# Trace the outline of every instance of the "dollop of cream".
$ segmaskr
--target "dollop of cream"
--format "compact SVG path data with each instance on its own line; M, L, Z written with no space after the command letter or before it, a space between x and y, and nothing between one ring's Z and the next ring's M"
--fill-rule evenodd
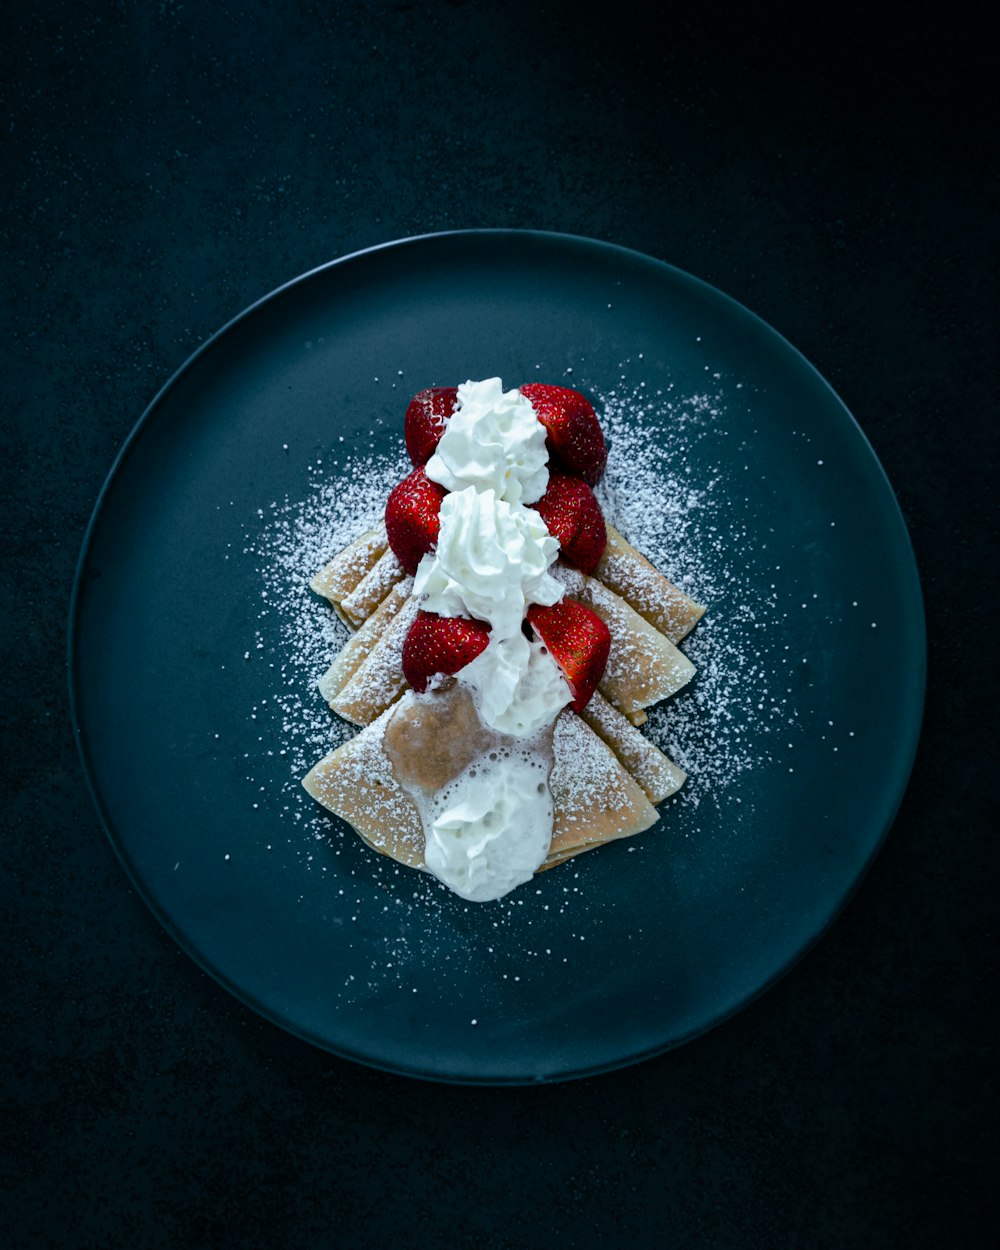
M435 451L425 466L427 476L453 492L471 485L480 491L492 490L497 498L513 504L531 504L542 498L548 483L548 457L545 445L546 430L538 420L530 402L516 389L504 392L501 379L496 377L481 381L467 381L458 387L455 408Z
M425 472L449 490L441 504L436 549L422 558L414 577L414 591L424 609L445 616L469 616L490 624L490 640L485 650L456 674L459 683L471 693L479 723L494 734L493 747L482 751L437 793L411 787L425 832L425 867L452 890L470 901L496 900L530 878L547 856L552 834L553 806L548 784L553 726L558 713L572 700L572 692L557 664L539 640L529 641L521 627L530 604L553 605L563 597L563 586L550 572L560 550L539 514L526 506L542 497L548 482L545 430L520 391L504 392L499 378L459 386L457 404Z
M492 488L482 490L469 486L444 496L439 515L440 529L435 550L422 558L414 579L414 594L424 597L424 609L445 616L470 616L491 624L491 646L518 633L528 604L555 604L563 595L562 585L547 571L558 557L559 547L537 512L498 499Z
M519 632L488 647L459 673L459 680L472 689L481 721L498 732L516 737L530 735L551 724L558 712L572 700L572 692L561 671L540 640L530 641Z
M532 743L519 750L499 749L467 768L436 796L426 824L425 866L460 897L479 902L496 899L530 879L546 856L552 838L553 804L547 783L548 761L538 754Z

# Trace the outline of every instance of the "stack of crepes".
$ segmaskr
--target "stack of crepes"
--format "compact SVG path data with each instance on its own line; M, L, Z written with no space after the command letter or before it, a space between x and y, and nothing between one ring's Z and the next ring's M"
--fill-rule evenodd
M560 560L550 570L564 585L566 594L586 605L607 624L612 638L608 662L596 693L580 714L567 707L558 715L553 736L553 765L549 781L554 807L553 833L549 853L539 870L551 867L599 844L643 831L658 819L655 805L680 788L686 774L640 732L648 708L678 691L694 675L694 667L676 646L701 618L705 608L673 585L606 521L607 547L592 577ZM413 581L390 548L384 523L362 534L315 575L310 587L328 600L353 633L319 684L331 710L363 730L317 763L303 780L306 790L326 808L348 821L371 848L411 867L423 867L424 833L417 807L401 785L383 745L384 730L407 686L402 667L402 647L419 606L412 593Z

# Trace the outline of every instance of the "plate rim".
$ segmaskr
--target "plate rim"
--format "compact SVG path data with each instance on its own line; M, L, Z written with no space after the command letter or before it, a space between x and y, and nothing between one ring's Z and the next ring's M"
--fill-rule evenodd
M687 270L634 248L577 233L523 228L494 227L433 231L385 241L328 260L278 285L243 308L198 345L167 378L137 418L117 452L99 490L85 528L76 563L69 603L66 642L67 680L70 721L87 791L105 834L133 889L176 945L205 973L256 1015L322 1051L375 1070L439 1084L497 1087L555 1084L592 1077L640 1064L669 1052L718 1027L756 1001L786 975L814 948L858 891L892 829L911 780L921 737L926 704L927 644L923 588L913 543L899 500L881 460L850 408L812 362L773 325L733 296ZM267 304L320 275L378 253L461 238L488 240L527 240L588 248L659 269L763 327L825 391L852 427L876 473L905 550L909 588L912 596L911 641L917 660L911 679L913 713L908 726L911 741L900 768L898 792L880 831L848 888L806 940L765 980L734 1003L683 1036L603 1063L539 1076L457 1075L380 1061L292 1024L281 1012L258 1002L191 945L140 879L116 834L97 786L81 724L77 652L79 623L87 564L103 508L135 444L172 390L214 345Z

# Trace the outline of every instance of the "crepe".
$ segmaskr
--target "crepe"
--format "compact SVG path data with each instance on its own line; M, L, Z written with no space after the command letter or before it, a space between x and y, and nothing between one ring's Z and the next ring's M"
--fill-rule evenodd
M604 674L599 684L599 691L637 726L646 720L645 709L677 692L694 676L695 666L669 639L635 611L627 602L596 579L560 562L552 570L554 576L562 583L567 594L592 609L607 625L611 634L611 646Z
M314 576L310 584L315 592L337 603L347 596L369 571L388 546L388 539L384 522L380 520L374 527L366 531L334 557Z
M395 585L406 577L405 571L393 552L387 548L378 558L367 573L339 603L341 614L356 628L369 617Z
M549 853L541 868L552 867L579 853L609 841L631 836L648 828L658 820L658 812L636 780L625 770L609 746L597 736L585 721L570 710L565 710L557 717L553 738L554 763L549 782L554 808L553 833Z
M612 526L605 521L607 545L594 573L595 578L625 601L641 616L674 644L679 643L690 631L705 612L705 606L697 602L674 585Z
M330 708L348 721L361 726L369 724L394 702L407 686L402 668L402 650L404 641L417 612L417 602L410 594L380 631L371 648L344 683L328 701Z
M595 733L613 750L619 761L641 786L652 803L657 804L682 787L687 774L667 756L619 711L596 692L581 713L582 718Z
M593 577L560 560L551 570L569 595L592 609L608 626L613 641L600 687L580 716L565 708L553 727L553 763L549 783L555 809L550 852L538 871L552 867L592 847L648 829L659 817L655 806L682 786L686 774L639 731L649 707L681 689L694 676L694 666L676 646L706 609L674 586L612 527L608 525L608 546ZM413 582L388 547L384 526L380 523L338 554L312 578L311 588L328 599L354 632L319 683L324 697L337 714L362 728L358 734L312 767L302 784L326 808L348 821L371 848L411 867L423 867L424 833L416 805L385 748L386 731L408 686L402 672L402 646L419 606L412 594Z
M339 652L319 683L320 691L330 705L371 652L392 620L409 597L412 589L412 578L406 578L391 589L377 609L361 625Z
M549 782L554 808L553 833L549 854L541 868L547 868L602 843L638 833L655 823L659 815L640 785L624 769L610 748L573 712L565 709L557 718L553 733L553 765ZM303 779L304 788L322 805L351 824L369 847L410 867L423 867L424 834L418 808L404 787L385 748L385 733L397 709L391 706L353 738L324 757Z
M595 578L622 599L650 624L675 644L679 643L703 615L706 608L675 586L612 526L605 521L607 546L594 574ZM312 580L312 588L331 602L344 619L357 626L367 617L391 586L402 580L404 572L395 560L383 559L388 547L385 523L381 521L331 560ZM373 578L367 579L379 561L383 564Z
M303 779L303 787L322 805L351 824L362 839L373 849L411 867L421 867L423 863L424 834L417 807L398 782L383 747L383 734L392 711L391 707L359 733L318 762Z

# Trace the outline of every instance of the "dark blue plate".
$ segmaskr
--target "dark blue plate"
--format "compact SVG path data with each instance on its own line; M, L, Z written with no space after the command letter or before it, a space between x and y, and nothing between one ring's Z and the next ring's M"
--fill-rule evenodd
M544 233L477 230L408 240L348 257L301 277L254 305L201 348L154 399L122 451L98 502L82 551L71 618L71 698L85 768L106 829L135 886L176 941L231 992L275 1023L334 1053L397 1072L450 1081L511 1083L589 1075L660 1053L722 1021L785 972L829 924L874 856L897 810L913 760L922 710L925 646L920 592L911 546L890 485L860 429L829 386L783 338L727 296L662 262L601 242ZM740 564L767 610L741 625L739 595L719 595L705 620L756 633L733 692L770 674L766 703L735 697L726 735L749 745L750 767L695 805L670 801L657 828L546 874L501 905L473 906L374 855L330 820L331 839L313 838L311 801L291 788L279 704L289 682L278 625L260 614L260 560L246 553L247 538L276 501L302 499L332 446L398 448L405 398L422 385L499 374L508 386L536 378L606 392L624 375L647 395L686 396L715 387L714 423L704 439L687 439L684 464L695 488L709 472L726 486L725 524L704 547L705 560ZM697 682L683 715L697 726ZM670 440L669 422L651 436Z

